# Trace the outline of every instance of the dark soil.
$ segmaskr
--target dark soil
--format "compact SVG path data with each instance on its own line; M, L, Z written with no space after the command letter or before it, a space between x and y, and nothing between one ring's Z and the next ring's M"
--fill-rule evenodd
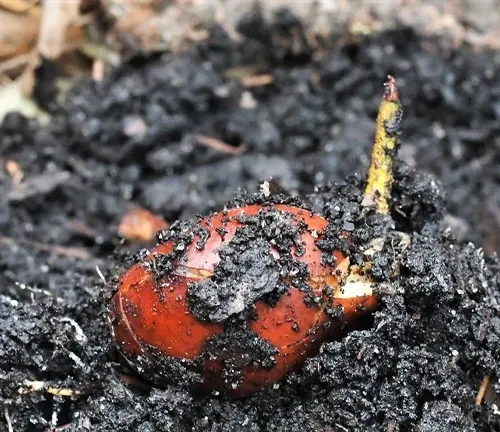
M255 34L236 45L217 27L208 38L188 52L132 60L99 84L86 80L76 85L63 107L55 107L52 123L45 128L15 113L6 117L0 129L0 149L3 166L0 175L0 396L2 404L1 429L11 424L14 431L72 430L77 431L365 431L500 431L500 288L500 266L493 254L500 248L500 52L476 50L466 46L450 50L435 40L421 40L406 28L353 41L335 41L324 48L310 45L291 16L283 13L272 24L256 23L258 16L250 17L239 30ZM132 261L128 251L137 252L140 246L121 243L115 229L123 214L136 202L171 221L222 208L240 187L253 193L269 176L341 227L360 229L355 218L367 165L383 83L388 73L397 77L405 112L402 127L402 142L392 210L397 229L412 235L412 246L404 252L387 245L374 261L374 274L383 284L383 306L367 329L352 332L341 340L325 343L320 353L279 385L244 400L229 400L220 395L202 397L191 393L181 383L161 390L126 385L119 374L127 372L111 340L107 309L116 276ZM234 76L234 67L252 64L254 73L272 73L273 84L245 90ZM234 146L245 144L247 151L238 157L196 144L197 134L216 137ZM54 396L44 390L29 392L25 381L45 381L49 387L69 388L79 392L74 397ZM15 160L24 170L25 181L16 186L4 167L7 160ZM475 405L475 397L486 374L491 383L480 407ZM256 25L265 29L255 37Z

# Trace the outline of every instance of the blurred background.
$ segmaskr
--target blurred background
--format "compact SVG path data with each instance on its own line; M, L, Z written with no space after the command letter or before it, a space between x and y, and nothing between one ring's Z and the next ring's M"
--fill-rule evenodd
M460 241L473 241L489 254L500 250L500 0L438 0L306 1L176 0L0 0L0 226L2 244L25 244L53 252L53 247L72 247L77 257L102 258L113 248L114 235L151 238L151 232L175 220L222 207L239 188L255 190L261 181L272 178L292 194L307 194L316 185L339 180L352 173L365 174L382 85L388 73L396 75L405 106L401 158L408 165L435 176L437 186L447 201L446 220ZM148 227L142 234L133 231L135 226Z

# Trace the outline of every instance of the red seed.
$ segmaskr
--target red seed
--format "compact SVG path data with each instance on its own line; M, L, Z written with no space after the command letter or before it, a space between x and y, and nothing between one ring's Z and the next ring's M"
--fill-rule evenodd
M341 294L341 285L348 273L349 259L338 251L333 252L336 259L333 267L322 262L322 251L315 245L327 226L327 221L322 217L300 208L284 205L263 206L259 205L249 205L213 215L202 220L200 226L208 230L210 234L203 248L198 250L195 240L186 246L181 258L177 260L172 271L158 279L149 266L142 263L135 264L123 277L118 290L111 302L111 315L116 340L123 354L133 365L140 356L151 357L151 347L168 358L202 360L197 368L203 378L202 387L207 390L221 390L236 396L247 395L278 382L290 371L300 366L307 357L316 353L322 341L339 336L345 324L353 322L376 307L377 299L369 291L356 293L351 298ZM243 226L240 216L253 216L271 210L278 210L287 214L298 224L303 221L307 229L301 233L301 239L305 253L293 258L307 265L309 276L307 283L312 290L312 294L320 299L319 305L312 305L306 301L307 293L293 286L291 278L283 278L290 289L278 299L276 304L271 305L259 299L254 304L254 317L246 322L248 328L275 349L274 366L266 367L249 363L243 365L239 385L228 385L223 377L224 359L207 355L206 348L209 339L226 331L224 322L214 322L202 321L191 311L187 297L189 282L197 282L211 278L220 259L219 249L234 238L237 228ZM175 247L172 240L154 248L145 261L151 263L155 256L171 253ZM340 307L344 310L341 319L333 320L326 310ZM328 285L333 291L333 298L326 296L323 291ZM278 260L279 252L271 245L271 254ZM222 227L226 232L223 237L218 232Z

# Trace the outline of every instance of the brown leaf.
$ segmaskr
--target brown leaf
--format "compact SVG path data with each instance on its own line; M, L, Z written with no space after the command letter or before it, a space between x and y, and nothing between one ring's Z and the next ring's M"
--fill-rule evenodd
M118 232L119 235L129 240L134 241L147 242L153 240L157 232L168 227L168 223L162 218L143 208L137 207L126 213L123 217L119 225Z
M31 50L35 44L39 30L40 12L39 8L34 8L27 13L21 14L0 9L0 60L23 54Z
M40 0L0 0L0 7L6 9L11 12L19 13L23 13L29 10L37 4Z
M71 25L76 22L79 16L80 0L66 0L64 1L47 1L43 3L43 11L38 43L38 48L42 56L49 59L57 59L65 51L65 47L67 43L67 33Z

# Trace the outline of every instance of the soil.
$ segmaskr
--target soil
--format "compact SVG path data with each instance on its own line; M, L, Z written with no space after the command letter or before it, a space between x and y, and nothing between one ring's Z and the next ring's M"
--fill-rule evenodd
M17 431L73 430L78 431L240 431L500 431L500 265L494 253L500 251L500 52L477 50L464 45L451 50L433 39L420 39L409 29L400 29L351 40L309 42L292 15L284 13L268 24L254 14L239 25L244 40L234 43L219 27L212 28L209 37L188 51L131 59L99 84L87 79L77 83L61 106L54 100L43 101L54 113L47 127L14 113L6 116L0 129L0 149L3 167L0 173L0 369L1 427ZM247 202L263 181L272 177L283 189L329 219L337 229L354 229L364 241L374 234L357 216L383 84L389 72L397 78L405 110L392 209L396 229L411 235L411 247L402 251L390 241L375 258L373 274L381 283L382 307L367 325L321 347L320 353L281 383L246 399L231 400L222 394L203 396L190 392L180 369L177 383L160 389L130 383L131 372L117 353L109 330L108 305L119 277L143 246L120 241L115 229L125 212L138 203L172 222L223 208L228 201ZM239 156L199 145L197 135L213 136L245 152ZM246 88L236 76L270 73L274 80L268 85ZM17 162L25 175L20 184L4 169L8 160ZM474 400L486 375L491 380L480 406ZM47 388L72 389L74 396L53 395ZM45 389L34 391L31 381L45 381Z

